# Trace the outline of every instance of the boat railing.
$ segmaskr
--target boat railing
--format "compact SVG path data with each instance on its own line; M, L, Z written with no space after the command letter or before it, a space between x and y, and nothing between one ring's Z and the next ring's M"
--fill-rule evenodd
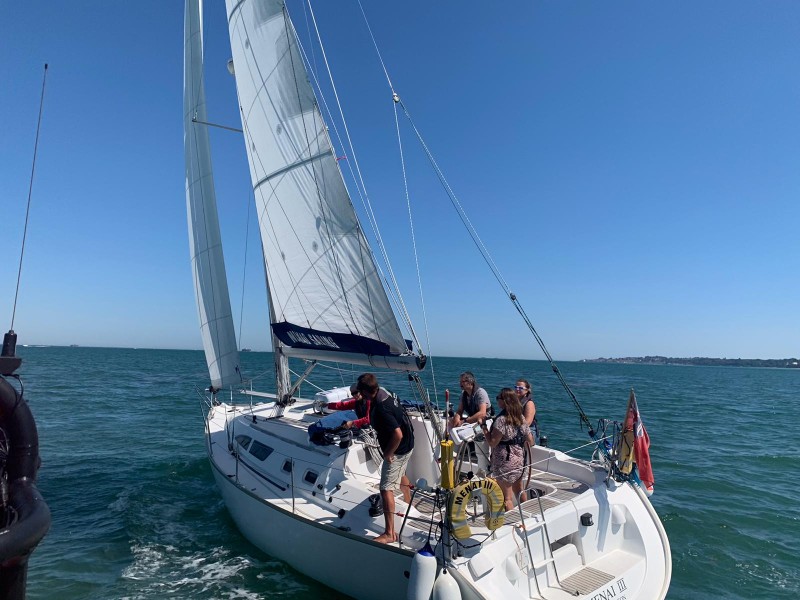
M537 595L542 598L542 594L536 574L536 570L527 529L525 522L525 516L522 505L523 503L521 498L524 490L516 496L518 512L519 510L520 521L523 533L523 541L528 555L530 567L529 582L532 577L536 589ZM546 529L546 522L544 519L544 514L542 511L542 524ZM536 498L540 498L538 494Z
M400 527L398 533L398 544L401 548L403 545L402 538L403 532L405 527L415 499L416 495L420 488L414 486L408 506L404 513L403 519Z
M523 489L516 497L517 507L525 545L530 563L529 582L532 578L538 596L543 597L536 572L538 568L544 567L546 572L548 564L552 566L557 586L561 589L573 595L575 591L565 588L559 575L558 568L552 546L545 511L547 510L542 500L542 493L536 487L528 490ZM529 536L534 531L541 528L544 535L545 546L549 555L539 562L534 562ZM526 502L522 502L522 495L531 491L536 497L541 518L533 524L526 524L526 518L530 520L530 515L526 515L523 509Z

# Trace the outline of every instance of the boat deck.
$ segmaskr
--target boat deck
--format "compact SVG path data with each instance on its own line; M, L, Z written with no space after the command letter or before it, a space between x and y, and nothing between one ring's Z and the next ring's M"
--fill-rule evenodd
M464 539L449 538L448 547L437 544L445 552L461 585L474 586L481 597L565 599L579 597L590 598L599 590L640 585L646 571L638 524L632 525L630 489L607 487L604 470L548 448L535 447L530 481L526 485L528 499L504 515L503 525L493 531L486 527L487 500L479 490L466 500L466 517L469 530ZM385 514L374 512L375 499L379 496L380 458L367 438L319 446L309 442L308 426L320 418L311 412L309 403L297 403L278 419L273 407L223 407L209 418L210 458L224 478L260 501L337 535L378 548L385 545L370 543L385 530ZM399 491L395 493L395 528L400 540L388 545L391 552L409 556L424 545L449 509L442 494L422 487L415 490L411 506L407 505ZM424 437L415 435L417 457L438 466ZM480 464L464 463L459 471L481 473ZM413 458L408 471L412 481L421 474L412 470ZM613 514L608 513L611 505L625 506ZM432 482L439 478L423 472L422 477Z

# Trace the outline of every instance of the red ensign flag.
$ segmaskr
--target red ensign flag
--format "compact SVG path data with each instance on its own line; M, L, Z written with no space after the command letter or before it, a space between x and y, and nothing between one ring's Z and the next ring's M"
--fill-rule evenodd
M633 442L634 460L637 466L638 474L643 484L648 495L653 493L654 485L654 478L649 453L650 440L641 418L633 389L631 391L626 417L624 424L624 432L632 432L634 438Z

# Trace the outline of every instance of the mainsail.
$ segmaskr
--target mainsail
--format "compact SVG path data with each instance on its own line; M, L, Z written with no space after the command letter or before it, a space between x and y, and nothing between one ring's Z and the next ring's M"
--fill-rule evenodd
M184 134L187 204L190 250L194 283L202 336L212 386L218 388L227 387L241 381L237 348L222 248L210 154L207 126L196 121L206 122L206 109L203 74L202 0L186 0L184 42Z
M309 358L339 357L357 363L359 357L398 357L403 368L419 368L404 339L376 269L376 265L346 189L332 146L299 51L296 36L282 0L226 0L231 43L244 133L259 222L273 316L272 329L287 354Z

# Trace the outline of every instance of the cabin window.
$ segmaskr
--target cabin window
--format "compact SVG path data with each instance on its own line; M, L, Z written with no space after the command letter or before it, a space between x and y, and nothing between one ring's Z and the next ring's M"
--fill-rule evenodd
M290 460L286 460L283 465L282 470L288 473L292 473L292 461Z
M304 477L304 481L309 484L313 486L316 482L319 475L319 474L313 471L309 470L305 473Z
M244 449L246 450L248 447L250 443L252 438L246 435L238 435L235 439L238 444Z
M270 447L265 445L253 439L252 445L250 449L250 453L257 458L262 461L266 459L274 450Z

